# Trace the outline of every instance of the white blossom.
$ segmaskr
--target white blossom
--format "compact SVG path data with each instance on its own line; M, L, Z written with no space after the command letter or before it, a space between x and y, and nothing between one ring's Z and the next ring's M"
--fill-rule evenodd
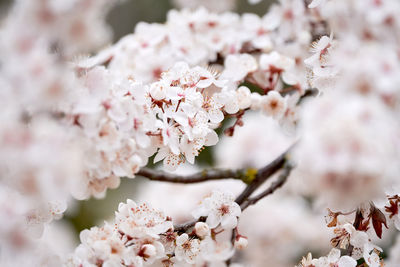
M192 212L193 218L198 218L202 216L207 216L206 223L212 228L216 228L220 224L223 229L234 229L237 225L237 217L241 215L241 210L238 204L234 202L234 198L232 194L228 192L218 191L220 190L214 190L211 195L203 200L199 207L198 207Z
M115 216L116 223L121 231L125 234L134 237L141 237L147 235L158 239L158 235L165 232L170 229L174 229L173 228L172 222L167 220L166 216L163 213L152 208L149 204L145 203L138 205L133 201L128 199L126 204L121 202Z
M175 251L176 258L179 260L183 260L188 263L190 264L194 264L195 263L200 252L200 240L198 239L190 239L188 235L187 234L183 234L179 236L178 236L176 240L176 246L177 244Z
M286 102L285 100L278 92L274 91L270 91L267 95L262 97L261 103L260 103L262 111L266 114L271 116L275 118L281 118L286 110Z

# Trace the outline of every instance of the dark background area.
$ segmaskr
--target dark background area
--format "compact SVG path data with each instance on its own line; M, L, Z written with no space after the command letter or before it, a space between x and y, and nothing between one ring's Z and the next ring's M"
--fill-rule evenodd
M125 0L114 7L108 15L108 21L113 28L114 34L114 41L129 33L133 32L134 27L139 21L150 22L156 22L161 23L165 21L168 10L174 8L173 0ZM255 5L250 5L247 0L236 0L236 9L232 11L240 14L248 12L261 15L265 14L271 2L275 0L264 0L260 3ZM0 0L0 16L4 16L13 0ZM70 0L61 0L65 2ZM37 0L30 0L35 1Z

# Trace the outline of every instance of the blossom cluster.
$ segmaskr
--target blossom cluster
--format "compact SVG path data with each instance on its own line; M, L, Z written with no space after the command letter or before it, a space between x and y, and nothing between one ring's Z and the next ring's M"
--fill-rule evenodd
M82 66L89 67L104 62L108 62L108 68L118 72L122 75L132 75L138 81L149 82L157 80L162 72L167 70L179 61L184 61L193 66L212 63L217 63L222 60L228 55L250 52L258 54L276 51L296 60L295 73L300 72L291 79L304 84L306 80L305 75L301 75L301 71L304 66L302 58L307 55L307 51L312 39L311 26L319 23L318 18L312 14L305 8L302 0L283 1L279 4L273 6L267 14L261 18L253 14L244 14L240 16L234 13L211 13L202 8L192 11L185 9L181 11L169 11L166 24L150 24L142 22L137 25L134 33L124 37L114 45L102 51L96 56L82 62ZM315 29L315 31L322 31L322 29Z
M180 266L186 266L191 263L195 266L204 266L204 264L223 264L217 266L224 266L224 262L232 256L234 249L229 241L222 241L216 236L224 230L231 230L237 226L237 218L241 212L239 206L233 201L233 197L230 193L221 191L213 191L209 197L205 198L202 204L198 207L194 217L198 219L198 215L207 217L206 223L199 221L186 229L174 229L172 219L163 213L153 208L148 203L137 204L131 200L120 204L113 224L106 223L101 227L94 227L89 230L82 231L80 235L81 243L67 262L67 266ZM235 247L242 249L246 246L246 239L242 237L235 242Z
M307 10L299 2L285 2L275 6L262 18L247 13L241 17L233 13L215 14L202 9L194 11L170 11L166 24L153 24L139 23L133 34L128 35L112 46L101 51L93 57L79 60L75 63L75 68L86 87L72 103L72 108L63 111L74 125L80 127L89 140L85 142L94 146L89 146L86 184L84 192L80 192L81 198L86 198L91 195L104 196L106 188L115 188L119 183L119 176L133 177L140 167L144 166L151 155L156 153L155 162L163 160L165 169L172 171L186 161L193 164L195 158L204 147L215 145L218 140L215 130L227 116L237 116L237 125L241 126L240 116L248 109L259 110L276 119L291 132L298 120L299 100L308 87L306 76L307 70L302 58L307 50L312 38L308 31L316 16L306 16ZM300 12L296 16L303 18L303 35L298 35L299 24L294 22L294 12ZM103 139L108 139L107 152L104 148ZM287 44L293 38L302 42ZM88 110L87 101L95 110ZM234 126L227 133L233 135ZM207 69L198 65L208 65Z
M362 206L357 210L346 213L338 212L334 212L329 209L326 218L327 226L333 229L333 236L330 243L334 247L331 251L328 256L315 259L313 259L310 253L304 257L298 266L304 267L309 266L329 266L333 264L340 266L358 266L356 261L360 261L370 266L374 266L378 267L383 265L382 252L381 248L372 243L372 235L376 234L381 239L383 225L387 227L385 216L381 211L372 204ZM340 249L346 251L347 255L340 257ZM369 227L373 224L373 230ZM353 217L353 212L356 215Z

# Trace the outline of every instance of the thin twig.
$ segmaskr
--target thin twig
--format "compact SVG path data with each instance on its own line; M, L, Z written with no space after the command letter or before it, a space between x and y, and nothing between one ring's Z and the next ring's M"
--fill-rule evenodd
M174 231L185 233L189 228L194 227L197 222L205 222L207 217L201 216L199 219L188 222L183 224L175 225L174 227Z
M280 169L282 168L287 160L288 153L292 148L295 145L292 145L289 149L269 164L258 170L256 177L244 190L236 199L235 201L240 205L242 205L251 195L256 189L260 186L270 177Z
M287 180L293 168L293 166L290 162L286 162L283 168L282 172L279 176L276 181L271 184L266 190L254 197L248 199L246 202L242 203L241 207L242 211L246 209L248 206L256 204L258 201L271 194L284 185L284 184Z

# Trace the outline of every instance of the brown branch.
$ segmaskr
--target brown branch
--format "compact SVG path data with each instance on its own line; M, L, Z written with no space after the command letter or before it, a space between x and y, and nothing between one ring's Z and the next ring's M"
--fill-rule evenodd
M226 169L209 169L198 172L194 174L185 176L181 175L173 174L162 171L147 168L143 168L136 174L146 178L150 180L174 183L182 183L184 184L197 183L215 180L229 179L233 179L240 180L246 183L251 182L254 178L256 169L250 168L245 168L236 170Z
M303 102L301 101L305 101L303 100L310 97L316 97L320 93L318 89L314 88L310 88L306 90L305 91L305 92L300 98L297 103L297 105Z
M205 222L207 217L200 217L199 219L188 222L183 224L175 225L174 227L174 231L185 233L189 228L194 227L197 222Z
M287 180L294 166L289 162L286 162L283 168L282 172L279 176L276 181L271 184L267 189L258 195L249 199L243 203L242 203L241 207L242 211L245 210L248 206L256 204L258 201L271 194L284 185L284 184Z
M244 190L236 199L235 201L240 205L242 205L245 201L249 200L248 199L255 190L259 188L266 180L283 167L287 160L288 154L288 153L292 148L295 144L294 144L285 152L269 164L258 170L257 174L255 178Z

